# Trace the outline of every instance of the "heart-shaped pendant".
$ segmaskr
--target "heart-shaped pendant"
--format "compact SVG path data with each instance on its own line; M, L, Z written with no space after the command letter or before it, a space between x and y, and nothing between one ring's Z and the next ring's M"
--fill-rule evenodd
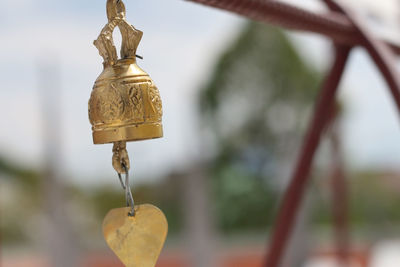
M152 205L144 204L135 206L135 216L129 216L128 214L132 209L128 207L111 210L106 216L103 223L103 233L106 241L109 246L122 262L128 267L154 267L162 250L168 231L168 224L165 216L161 210Z

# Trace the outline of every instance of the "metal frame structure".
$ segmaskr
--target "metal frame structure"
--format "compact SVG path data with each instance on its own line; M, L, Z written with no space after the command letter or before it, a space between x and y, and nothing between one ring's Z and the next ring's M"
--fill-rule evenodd
M289 184L284 194L279 213L275 223L275 227L265 264L266 267L279 267L281 263L291 235L310 175L309 175L315 153L319 144L325 128L328 126L334 105L338 86L346 66L350 53L354 47L360 46L366 49L386 81L396 105L400 113L400 80L395 65L395 57L400 54L400 46L380 39L373 35L369 30L365 28L357 15L342 5L332 0L322 0L328 8L328 12L321 14L314 13L277 0L187 0L235 13L247 18L289 29L316 33L321 34L333 41L335 52L335 60L323 83L308 130Z

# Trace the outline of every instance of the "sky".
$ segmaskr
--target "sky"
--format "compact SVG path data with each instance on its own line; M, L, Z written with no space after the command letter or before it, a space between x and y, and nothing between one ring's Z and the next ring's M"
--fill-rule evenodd
M43 165L43 111L39 89L41 81L38 65L59 70L59 86L53 89L59 92L61 101L59 107L62 115L58 121L61 126L61 141L58 148L63 158L59 168L69 180L85 184L109 182L116 177L111 165L111 145L92 145L91 128L87 114L87 104L93 84L102 69L102 60L92 43L106 22L105 1L1 0L0 5L0 28L2 35L0 46L0 73L2 87L0 91L0 120L0 154L22 164L37 166ZM201 147L202 141L197 128L195 98L198 91L206 82L220 53L226 48L244 23L244 19L228 13L179 0L153 0L139 1L125 0L128 21L145 33L137 53L145 57L137 63L149 73L158 86L162 97L164 109L164 138L150 141L129 143L128 148L131 157L133 173L140 179L154 179L171 170L185 168L194 160L202 157ZM395 168L400 165L400 129L393 103L380 76L363 50L358 48L352 55L350 64L342 83L340 97L347 107L343 125L346 156L353 167L377 166L383 168ZM322 71L326 69L330 61L330 44L323 38L312 34L289 33L305 60ZM355 0L353 6L363 14L370 16L372 11L379 17L385 18L385 27L381 27L381 22L371 24L372 29L391 38L398 38L393 30L397 24L399 7L396 1L380 1L379 6L372 0ZM315 10L320 10L321 6L310 0L306 0L301 4Z

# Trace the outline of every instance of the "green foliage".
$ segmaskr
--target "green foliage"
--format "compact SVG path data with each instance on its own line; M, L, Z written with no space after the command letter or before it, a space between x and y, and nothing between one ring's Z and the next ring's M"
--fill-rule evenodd
M104 186L97 188L91 192L91 196L89 200L95 209L96 215L99 219L104 218L108 212L112 209L119 207L123 207L125 204L125 196L123 190L119 190L112 186Z
M208 84L201 94L201 110L213 114L220 106L225 99L226 94L231 94L238 91L245 91L248 98L253 98L254 91L264 91L269 93L263 95L261 100L265 105L277 99L282 98L286 100L303 101L309 103L316 91L316 86L319 75L308 67L301 59L291 43L282 31L266 25L252 22L246 25L236 41L227 50L221 57Z
M11 246L17 244L21 242L25 242L26 240L26 235L23 231L21 227L12 223L6 223L2 222L0 225L0 230L2 241L6 243L7 245Z
M183 226L183 218L182 201L181 197L182 193L182 188L180 180L176 178L173 173L169 178L164 180L161 184L151 188L155 189L151 198L146 201L146 203L151 203L157 206L163 211L166 216L168 220L169 230L169 234L175 234L181 231ZM139 201L142 199L138 196ZM145 203L144 201L141 203Z
M234 167L230 168L228 167L220 170L215 174L214 185L213 183L217 214L222 213L219 217L219 228L228 233L239 231L250 231L265 230L267 225L271 225L274 213L277 194L267 187L264 181L259 177L249 177L246 172Z
M301 135L302 126L316 95L320 76L305 64L285 34L281 30L257 23L248 23L243 29L236 40L221 57L209 82L200 95L200 108L203 120L203 127L214 140L215 159L212 168L216 207L216 215L220 228L227 232L239 230L252 230L270 226L277 200L276 190L272 181L282 163L292 151Z
M3 190L11 190L11 192L7 192L7 195L13 194L12 199L7 202L12 204L12 206L7 206L3 203L0 203L0 231L2 241L10 245L20 242L24 242L29 239L24 225L24 221L21 221L21 208L22 206L25 212L25 217L28 217L35 212L42 201L42 195L40 192L40 185L41 183L39 171L33 170L17 164L5 159L4 157L0 157L0 192L5 193ZM1 187L7 185L6 189Z
M349 203L348 210L349 225L353 236L358 233L362 234L362 239L367 240L373 240L377 237L389 236L400 233L399 225L400 223L400 188L397 183L398 177L395 175L388 175L373 171L363 171L349 174L347 181L348 189L348 199ZM312 188L312 192L315 199L313 207L313 218L312 223L316 226L320 226L325 229L333 227L332 200L332 192L330 187L326 185L324 179L319 179L317 184Z
M40 175L38 171L36 170L26 168L10 162L4 158L0 157L0 174L4 174L5 175L0 175L0 179L3 178L8 178L17 179L17 183L21 184L21 185L36 189L40 186Z
M369 227L382 230L391 225L398 225L400 222L400 193L400 188L397 184L398 177L392 176L393 177L372 172L366 172L357 174L350 184L351 195L350 204L350 208L351 220L355 226L360 228Z

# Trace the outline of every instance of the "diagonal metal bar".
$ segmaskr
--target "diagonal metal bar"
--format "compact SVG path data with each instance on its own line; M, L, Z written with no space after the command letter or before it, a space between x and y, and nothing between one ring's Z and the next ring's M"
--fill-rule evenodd
M349 206L349 197L348 184L344 170L344 164L341 138L340 133L340 123L339 116L340 118L339 110L336 104L336 108L332 112L331 119L329 125L329 135L331 155L331 173L330 178L332 211L334 226L334 238L336 245L336 252L339 265L343 267L349 265L350 247L350 238L348 218Z
M334 105L336 92L344 70L351 48L346 46L336 46L336 59L330 72L324 81L320 95L315 107L314 115L308 129L304 142L296 167L284 196L275 226L275 230L273 234L270 248L265 266L270 267L278 267L283 256L297 216L299 206L302 200L307 183L309 179L309 174L315 152L319 144L322 133L328 122L332 109Z
M336 252L340 266L345 266L349 265L350 239L348 217L349 207L348 186L343 168L343 161L341 157L341 148L340 139L335 129L332 129L331 138L332 159L333 165L331 177L332 201L332 207L334 226L334 238L336 242Z
M350 18L359 31L358 35L362 37L362 44L367 50L386 81L396 105L396 106L400 114L400 76L396 68L395 56L395 52L396 52L390 44L389 45L373 37L373 35L365 28L356 14L344 6L337 3L331 0L323 0L332 10L337 10L345 15Z
M326 35L339 42L352 43L357 42L356 30L345 16L331 12L327 14L316 14L288 4L272 0L187 0L233 12L251 19L281 26L291 29L298 30L310 31Z
M314 32L314 33L321 34L330 38L336 43L341 43L351 45L363 45L363 40L359 32L352 22L343 14L339 12L329 12L318 14L289 4L274 0L186 0L232 12L251 19L295 30ZM396 54L400 54L400 45L388 42L387 43Z

